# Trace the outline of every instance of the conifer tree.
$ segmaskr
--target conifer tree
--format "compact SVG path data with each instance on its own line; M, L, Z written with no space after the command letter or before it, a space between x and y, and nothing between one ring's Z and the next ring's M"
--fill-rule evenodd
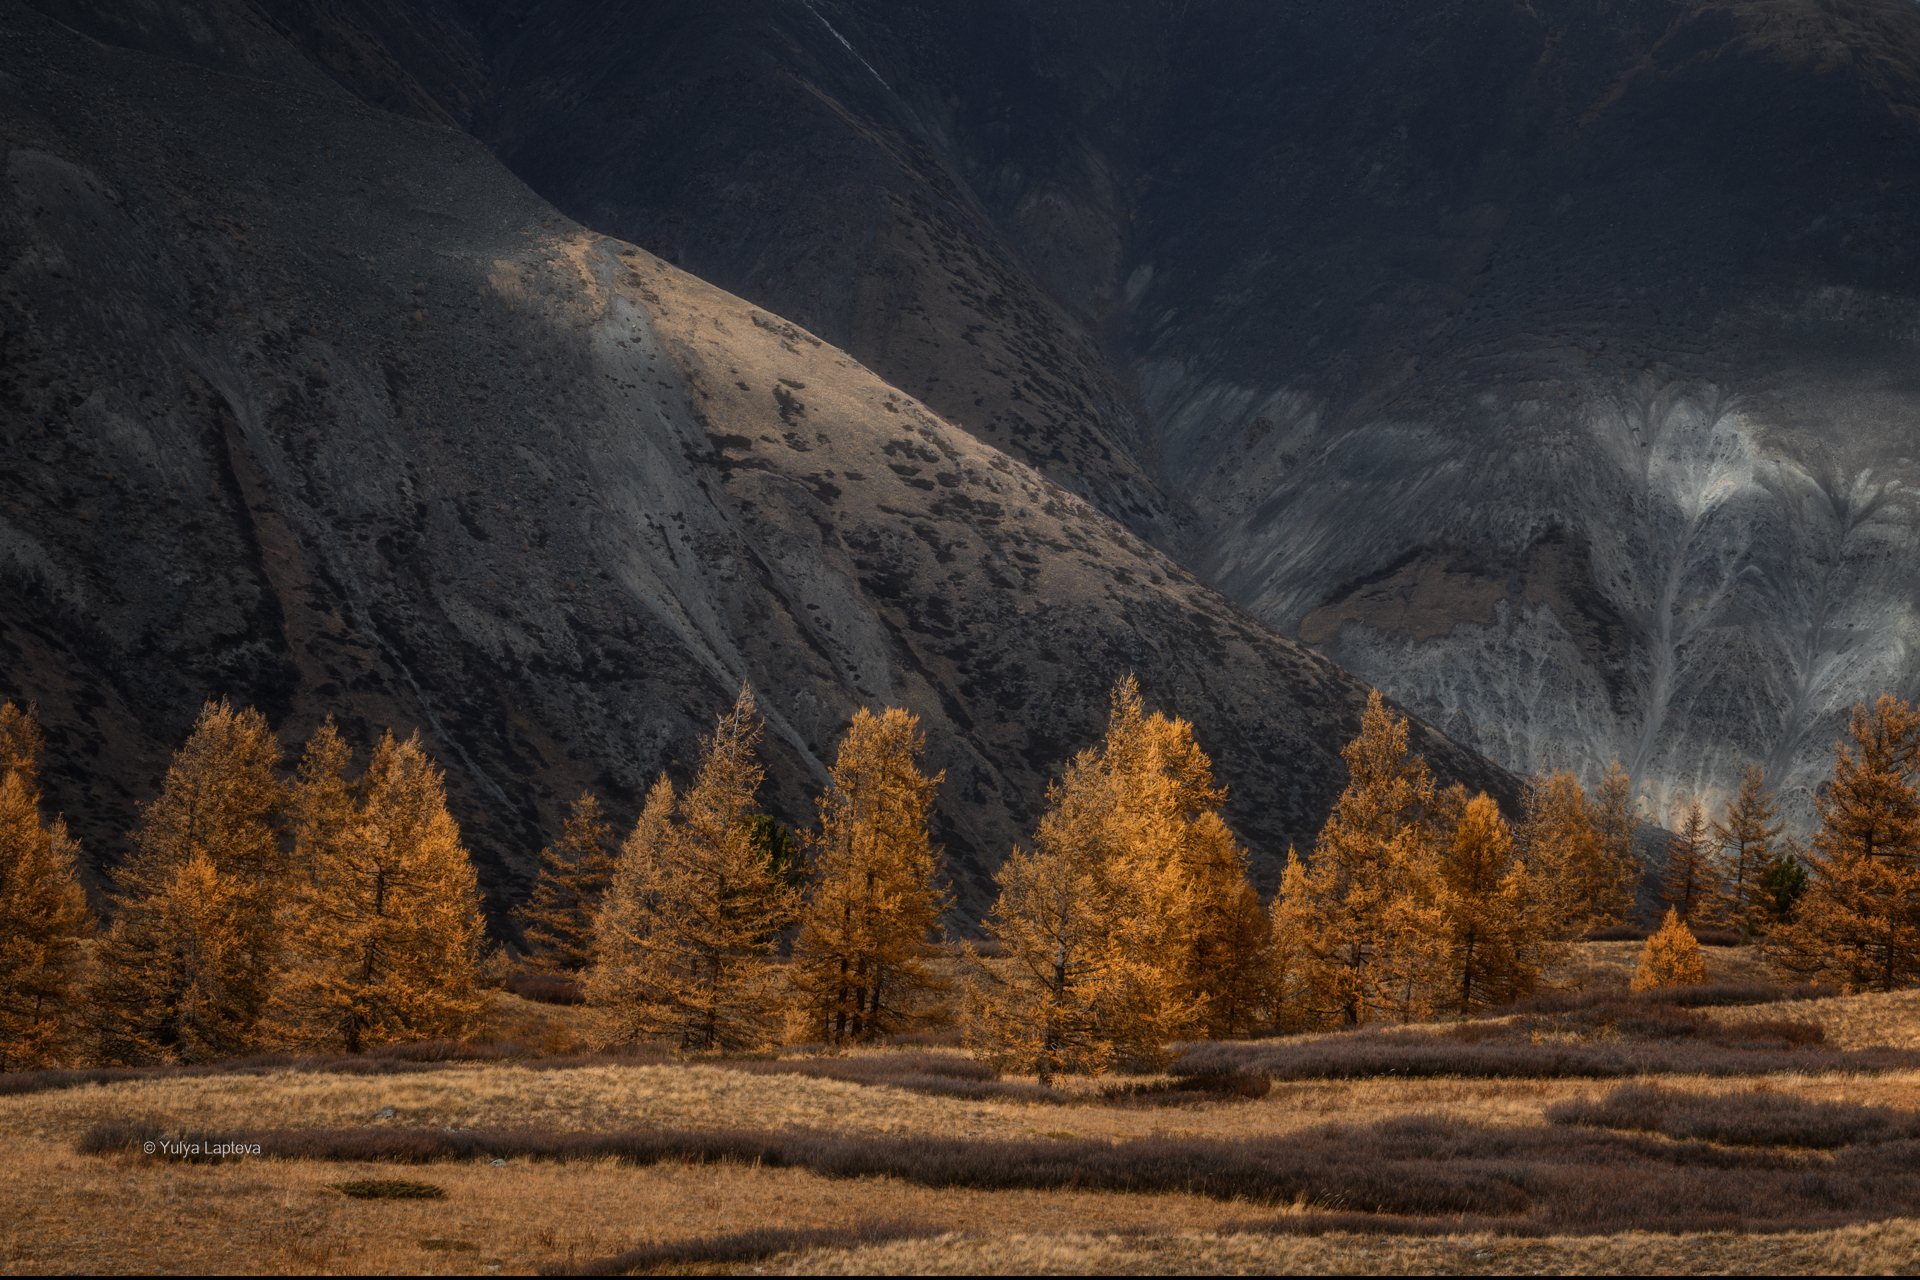
M1648 938L1630 986L1635 992L1668 987L1700 984L1706 982L1706 972L1698 941L1680 916L1677 908L1670 907L1661 928Z
M487 1001L476 980L484 931L476 874L445 802L443 777L414 735L402 743L386 732L357 784L344 780L350 754L329 720L313 735L302 760L293 802L300 869L284 917L288 940L274 998L273 1021L277 1032L294 1043L359 1052L383 1043L464 1036L477 1022Z
M1152 1062L1163 1054L1165 1042L1191 1022L1193 1005L1181 999L1182 979L1167 956L1146 955L1135 945L1148 903L1130 863L1126 824L1114 821L1120 802L1118 779L1091 749L1080 753L1053 787L1031 850L1015 850L995 876L1001 893L987 924L1008 955L1003 969L977 972L967 990L962 1016L968 1045L993 1062L1013 1070L1034 1072L1044 1085L1059 1073L1098 1073L1117 1058Z
M1690 802L1668 846L1666 866L1662 877L1661 900L1677 911L1680 918L1695 927L1712 927L1722 919L1724 899L1720 865L1716 857L1709 826L1699 799Z
M1761 873L1762 909L1771 925L1790 923L1797 918L1799 903L1805 894L1809 879L1801 857L1802 851L1796 842L1789 841L1787 849L1772 858Z
M752 691L744 685L734 706L704 742L700 771L685 795L677 795L664 774L650 793L640 820L624 845L595 923L595 963L586 980L589 1002L608 1010L615 1042L671 1036L685 1048L708 1050L758 1047L770 1039L787 996L786 986L767 961L772 939L792 916L797 896L778 876L756 844L748 817L763 774L753 755L762 731Z
M1514 1001L1537 987L1542 967L1564 955L1564 945L1555 939L1560 930L1559 905L1552 878L1558 867L1539 877L1520 856L1496 803L1483 793L1459 805L1451 833L1441 844L1439 868L1446 948L1445 972L1435 1003L1445 1010L1464 1013Z
M1771 917L1772 896L1762 882L1778 851L1777 842L1784 825L1773 821L1778 808L1765 786L1765 772L1757 766L1749 765L1743 771L1741 789L1728 804L1723 821L1715 824L1711 836L1717 845L1731 922L1748 938L1764 931Z
M42 748L42 738L34 707L21 708L9 701L0 704L0 776L18 772L27 786L38 791L38 763Z
M0 1071L45 1068L66 1062L77 1050L81 944L93 924L78 877L78 846L59 817L44 826L40 820L37 784L38 729L30 707L24 712L9 703L0 704Z
M1883 695L1871 709L1856 705L1849 725L1853 744L1837 743L1833 779L1815 801L1821 823L1807 861L1808 883L1795 920L1774 934L1776 962L1793 973L1835 978L1849 991L1891 991L1920 978L1920 793L1915 776L1920 770L1920 709Z
M1430 1009L1432 981L1443 962L1433 813L1436 789L1422 757L1408 749L1407 721L1392 714L1374 689L1357 738L1343 751L1350 779L1320 835L1311 860L1298 877L1290 876L1274 909L1274 943L1293 957L1297 972L1292 993L1294 1015L1313 1025L1331 1023L1353 1025L1382 1016L1413 1019Z
M1635 849L1635 833L1638 827L1629 775L1615 758L1594 793L1589 811L1592 828L1599 843L1604 861L1584 890L1585 911L1575 911L1574 924L1601 925L1623 921L1634 914L1635 895L1643 871Z
M1002 893L988 927L1006 946L1013 962L998 971L981 970L969 987L965 1010L968 1038L1002 1062L1049 1077L1058 1072L1098 1070L1117 1058L1146 1065L1162 1058L1168 1038L1200 1029L1233 1035L1265 1017L1269 932L1256 904L1249 918L1244 855L1217 811L1224 798L1188 722L1146 711L1136 680L1128 675L1113 690L1108 728L1098 748L1079 754L1053 787L1031 851L1015 852L998 875Z
M574 803L559 840L541 851L541 868L530 900L517 910L535 965L555 974L578 974L592 962L592 917L611 879L614 864L612 831L594 794L586 791Z
M1616 763L1603 785L1602 804L1592 804L1570 769L1528 779L1519 830L1513 833L1521 854L1552 898L1547 907L1553 929L1586 929L1620 920L1630 893L1630 878L1619 852L1619 815L1604 806L1618 806L1627 774Z
M223 700L206 703L187 742L174 755L158 798L144 807L133 835L134 853L114 874L114 921L98 950L92 1005L101 1056L108 1062L131 1064L234 1056L250 1047L267 994L279 939L273 913L286 876L274 823L284 797L275 773L281 750L262 716L252 708L236 710Z
M805 1011L832 1043L891 1035L926 1016L928 996L945 988L928 964L937 952L930 936L949 898L936 882L939 861L928 831L935 790L945 774L928 777L916 765L925 742L916 717L897 707L875 716L864 707L857 710L832 770L830 791L819 800L820 828L812 840L816 853L790 972Z

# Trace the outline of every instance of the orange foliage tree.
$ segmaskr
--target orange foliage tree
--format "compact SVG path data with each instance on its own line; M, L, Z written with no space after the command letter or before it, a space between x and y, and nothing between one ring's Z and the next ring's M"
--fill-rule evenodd
M1920 977L1920 787L1920 709L1884 695L1871 708L1856 706L1849 725L1851 744L1837 743L1833 780L1815 799L1820 822L1807 859L1808 887L1793 921L1777 930L1771 940L1775 961L1790 973L1831 977L1850 991L1891 991Z
M79 1045L81 943L93 923L78 876L78 846L59 817L44 825L40 819L37 771L40 737L31 707L23 710L10 703L0 704L0 1071L50 1067L70 1061Z
M592 917L610 881L614 865L613 832L595 795L586 791L574 803L558 840L541 851L539 875L529 900L516 910L535 965L549 972L576 975L592 962Z
M939 860L928 830L936 788L944 775L925 775L916 762L925 745L916 717L901 708L888 708L879 716L858 708L831 772L831 790L819 799L820 829L813 839L812 881L802 911L790 972L807 1022L832 1043L893 1034L931 1015L930 997L946 987L929 965L938 952L931 935L950 898L938 882Z

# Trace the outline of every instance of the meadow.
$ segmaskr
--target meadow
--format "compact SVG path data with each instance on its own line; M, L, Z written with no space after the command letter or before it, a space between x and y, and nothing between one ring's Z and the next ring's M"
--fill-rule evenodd
M417 1045L363 1056L267 1057L202 1067L12 1074L0 1099L12 1154L0 1175L0 1266L9 1271L506 1274L977 1272L1911 1271L1920 1229L1920 993L1856 996L1768 985L1747 948L1707 948L1708 986L1634 998L1613 976L1634 942L1577 943L1554 991L1497 1018L1187 1047L1166 1076L1060 1077L1051 1088L996 1074L941 1037L835 1055L804 1050L729 1058L593 1053L594 1011L495 993L490 1036L461 1045ZM166 1152L192 1142L258 1145L261 1154L217 1159Z

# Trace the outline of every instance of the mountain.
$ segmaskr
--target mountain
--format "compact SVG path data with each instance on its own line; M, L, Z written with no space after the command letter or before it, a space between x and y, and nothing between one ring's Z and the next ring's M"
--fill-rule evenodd
M749 680L768 715L768 809L802 823L854 706L900 703L922 715L932 767L945 771L938 828L956 878L963 930L991 901L990 871L1038 815L1047 781L1101 730L1108 686L1131 669L1154 704L1192 719L1234 796L1229 814L1270 888L1289 843L1309 842L1345 778L1337 750L1356 730L1368 687L1317 653L1266 628L1092 502L874 371L832 340L553 208L433 102L347 91L264 10L241 4L85 6L0 3L0 437L0 695L37 702L49 733L48 800L74 823L96 867L111 860L205 697L257 704L292 749L328 714L362 750L385 728L421 732L442 766L497 917L517 896L567 802L588 785L626 815L660 768L685 775L699 735ZM1106 448L1113 465L1081 487L1114 503L1147 465L1100 434L1133 429L1118 411L1063 416L1059 467ZM1418 741L1443 774L1514 800L1512 776L1422 725ZM1142 479L1136 521L1156 529L1166 501ZM465 36L432 47L458 72Z
M1653 818L1695 792L1717 802L1748 762L1763 763L1801 825L1849 706L1879 693L1920 694L1914 580L1920 183L1920 7L1911 0L1080 0L728 0L633 7L588 0L487 4L264 0L250 11L362 99L469 131L558 208L815 331L959 426L1096 504L1277 631L1300 638L1511 769L1626 763Z

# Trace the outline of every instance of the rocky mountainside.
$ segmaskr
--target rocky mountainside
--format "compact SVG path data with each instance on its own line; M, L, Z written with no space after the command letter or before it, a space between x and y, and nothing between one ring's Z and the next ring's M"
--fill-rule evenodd
M128 5L113 12L0 2L0 501L0 696L37 701L49 733L48 799L74 822L96 864L109 860L204 697L222 694L260 706L294 747L329 713L362 748L384 727L421 731L441 763L497 913L515 899L567 800L589 784L626 813L658 769L685 769L696 737L749 679L769 714L768 809L802 822L853 707L898 702L920 713L944 784L939 816L967 928L989 899L988 873L1037 814L1048 778L1100 729L1112 680L1133 669L1155 704L1193 719L1234 796L1231 816L1269 886L1289 843L1310 840L1344 778L1336 751L1356 730L1367 687L1318 654L1265 628L1108 515L804 327L554 210L465 131L350 94L253 7ZM1420 742L1444 773L1513 800L1512 777L1425 727ZM1136 457L1116 448L1100 494L1122 493Z
M969 432L1095 502L1275 628L1303 639L1512 768L1630 766L1653 817L1694 792L1716 801L1746 762L1762 761L1801 819L1848 706L1880 692L1920 693L1914 581L1920 186L1920 5L1911 0L1127 0L730 0L628 7L599 0L262 0L249 11L364 100L471 131L538 191L585 225L625 238L822 335Z

